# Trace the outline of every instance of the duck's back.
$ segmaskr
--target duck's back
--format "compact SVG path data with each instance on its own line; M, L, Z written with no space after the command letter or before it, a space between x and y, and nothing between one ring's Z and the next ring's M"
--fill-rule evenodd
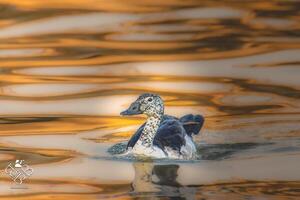
M182 150L185 151L194 151L193 143L191 138L192 134L198 134L203 124L204 120L203 116L198 115L194 115L188 114L190 115L186 115L179 119L168 115L164 115L162 121L158 130L154 138L153 144L163 150L167 154L171 150L176 152L180 154ZM145 122L136 132L131 138L128 143L126 148L133 147L139 139L145 125ZM186 147L186 150L181 147Z
M162 122L155 136L153 141L153 145L154 145L165 151L167 153L168 150L174 150L178 152L180 152L182 145L183 147L186 143L185 139L186 133L186 132L182 125L180 121L176 119L167 119Z
M180 118L179 120L182 124L186 132L189 136L192 136L194 133L195 135L199 133L204 123L204 117L200 115L197 115L189 114Z

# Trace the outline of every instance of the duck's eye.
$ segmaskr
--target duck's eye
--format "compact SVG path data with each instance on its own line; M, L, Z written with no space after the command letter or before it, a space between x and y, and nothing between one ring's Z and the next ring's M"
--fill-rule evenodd
M148 97L148 102L152 102L153 99L150 97L149 99Z

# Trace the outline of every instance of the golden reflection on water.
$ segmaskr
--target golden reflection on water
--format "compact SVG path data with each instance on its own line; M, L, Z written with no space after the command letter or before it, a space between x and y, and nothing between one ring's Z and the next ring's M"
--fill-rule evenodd
M93 199L112 198L119 199L173 197L180 197L184 199L250 199L297 199L299 195L300 109L299 55L300 51L300 17L298 1L214 1L142 0L80 1L64 1L0 0L0 95L1 152L0 166L2 170L14 159L23 159L34 168L34 175L26 180L27 190L11 189L12 182L5 174L1 173L0 199ZM196 137L196 141L205 144L199 151L203 153L201 162L192 163L178 163L136 162L120 160L107 153L108 148L116 143L126 141L143 121L144 117L122 118L118 114L142 92L156 92L165 99L167 113L176 116L192 113L202 113L207 119L201 135Z

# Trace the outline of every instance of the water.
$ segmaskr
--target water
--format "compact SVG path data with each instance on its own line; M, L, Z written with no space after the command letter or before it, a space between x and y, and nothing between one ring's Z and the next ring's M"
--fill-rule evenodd
M175 0L159 1L154 0L106 1L32 1L2 0L0 6L0 93L1 152L0 159L1 170L16 159L22 159L34 169L34 174L25 181L26 189L14 189L12 180L5 173L1 173L0 199L143 199L222 199L271 200L298 199L300 195L300 78L300 17L298 1L261 0L257 1L179 1ZM205 115L206 122L200 135L196 137L200 157L193 161L159 160L128 158L121 158L108 152L113 145L126 142L133 133L145 119L141 116L127 118L118 115L142 92L152 92L160 94L166 101L166 113L176 116L192 113Z

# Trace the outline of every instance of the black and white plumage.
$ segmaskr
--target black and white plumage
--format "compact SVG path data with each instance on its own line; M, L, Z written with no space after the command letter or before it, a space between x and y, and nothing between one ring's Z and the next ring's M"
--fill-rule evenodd
M146 122L138 129L128 142L127 146L127 150L135 154L141 154L147 156L162 158L168 157L169 158L192 158L196 152L196 148L192 138L192 136L198 134L204 123L204 118L200 115L196 115L188 114L178 119L178 118L164 114L164 104L162 99L158 95L146 93L141 95L127 110L121 113L121 115L127 115L146 114L148 118Z

